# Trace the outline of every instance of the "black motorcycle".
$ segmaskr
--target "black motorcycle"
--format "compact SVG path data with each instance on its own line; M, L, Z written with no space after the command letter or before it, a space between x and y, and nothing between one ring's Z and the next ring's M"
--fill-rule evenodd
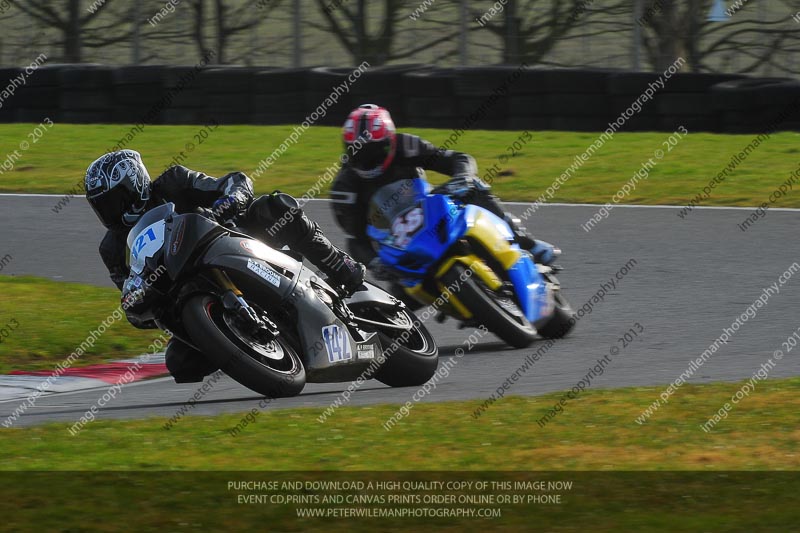
M141 279L150 279L143 302L136 306L137 320L153 320L160 327L201 352L239 383L270 398L299 395L306 382L342 382L371 377L391 386L412 386L424 384L437 370L439 350L427 329L399 300L367 281L351 296L344 298L330 285L302 264L302 257L274 249L230 226L224 226L200 214L177 214L171 202L147 211L130 232L127 240L131 271Z

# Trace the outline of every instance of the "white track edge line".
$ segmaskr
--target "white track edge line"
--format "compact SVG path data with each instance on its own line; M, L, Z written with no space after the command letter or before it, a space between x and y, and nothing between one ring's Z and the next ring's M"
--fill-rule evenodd
M688 207L684 205L667 205L659 204L653 205L631 204L614 204L613 207L648 209L682 209ZM24 193L0 193L0 198L7 197L54 198L62 198L69 195ZM756 209L760 206L696 206L691 210L751 210ZM581 203L554 203L540 203L538 207L602 207L607 204ZM535 204L533 202L503 201L503 204L517 206L530 206ZM771 207L769 211L799 212L800 208L791 208ZM322 202L330 202L330 199L320 198L312 198L307 201ZM82 195L74 195L73 197L83 199Z

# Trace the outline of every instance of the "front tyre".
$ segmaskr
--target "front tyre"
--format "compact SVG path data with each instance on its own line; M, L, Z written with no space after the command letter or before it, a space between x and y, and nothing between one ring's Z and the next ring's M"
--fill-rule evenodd
M552 317L542 326L538 327L538 332L542 337L552 339L559 339L564 337L573 329L575 322L572 317L573 313L569 303L561 294L560 289L554 292L554 308Z
M492 290L476 277L471 277L465 280L463 276L465 269L462 265L456 264L441 278L446 287L458 287L455 291L456 297L472 312L474 319L508 344L516 348L524 348L530 345L536 338L536 330L527 319L512 295L503 294Z
M226 316L222 305L218 298L208 294L193 296L184 306L182 312L183 324L195 346L201 347L204 354L234 380L256 392L270 398L297 396L304 387L306 379L304 367L297 353L288 341L280 336L267 343L256 340L240 330L230 318Z

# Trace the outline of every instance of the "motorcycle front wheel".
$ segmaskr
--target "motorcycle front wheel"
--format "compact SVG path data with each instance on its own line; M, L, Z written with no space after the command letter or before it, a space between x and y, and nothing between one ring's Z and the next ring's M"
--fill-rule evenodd
M267 342L258 340L238 326L237 322L225 311L218 297L208 294L191 297L182 310L183 324L194 344L199 347L208 358L215 363L228 375L241 384L266 397L273 398L296 396L304 388L306 380L305 370L298 354L289 342L281 335Z
M453 286L458 287L454 292L459 300L472 312L474 319L508 344L516 348L524 348L530 345L536 338L536 330L526 318L516 301L512 296L492 290L475 276L463 281L464 267L460 265L455 265L442 276L442 282L448 287Z

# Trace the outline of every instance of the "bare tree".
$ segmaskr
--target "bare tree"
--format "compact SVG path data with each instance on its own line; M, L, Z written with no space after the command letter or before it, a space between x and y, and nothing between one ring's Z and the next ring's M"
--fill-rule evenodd
M283 0L248 0L244 2L220 0L191 0L190 4L192 9L194 22L192 36L199 54L203 56L212 49L216 52L215 62L221 64L229 63L228 45L234 37L261 24L269 14L270 10L279 6ZM214 31L209 32L207 24L209 20Z
M101 14L110 12L111 0L97 0L86 6L79 0L27 0L23 2L15 2L14 6L45 28L56 29L62 37L55 43L63 49L63 61L78 63L83 60L83 47L97 48L128 41L132 34L129 22L123 14L113 17L108 17L104 24L99 26L93 23L98 21ZM127 9L121 13L128 14Z
M574 28L583 21L590 2L586 0L508 0L501 13L494 13L492 9L481 12L473 10L473 19L477 24L477 28L490 32L496 36L502 44L502 62L508 64L523 62L532 63L543 62L544 57Z
M732 71L750 73L779 61L777 52L796 52L800 43L796 24L792 19L793 13L788 8L779 15L764 20L756 19L752 16L755 6L744 4L725 21L709 21L707 15L714 0L689 0L682 2L671 0L662 0L658 2L646 2L645 12L639 23L643 25L643 44L650 63L658 70L664 70L680 56L685 58L690 69L697 72ZM774 65L785 70L786 65Z
M402 51L397 50L398 25L409 21L410 16L419 5L417 1L390 0L374 1L358 0L354 2L346 0L339 2L328 0L316 0L325 22L321 24L312 21L306 22L308 26L331 32L351 57L356 64L366 60L373 66L383 65L390 61L411 58L423 51L454 38L458 30L457 24L447 31L439 33L434 37ZM370 31L369 22L373 18L379 20L377 31ZM426 16L427 12L420 15Z

